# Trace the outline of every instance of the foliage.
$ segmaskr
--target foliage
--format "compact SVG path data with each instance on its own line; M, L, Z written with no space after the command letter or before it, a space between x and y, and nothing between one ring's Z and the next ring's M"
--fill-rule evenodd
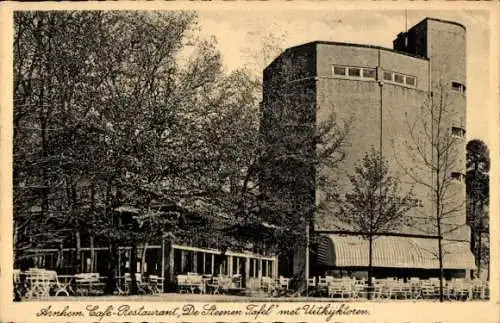
M333 106L317 106L314 79L305 77L302 73L309 73L310 60L305 53L296 53L285 51L265 69L261 124L261 136L262 152L260 156L261 170L259 181L261 195L260 216L272 225L282 228L277 233L276 242L280 242L280 252L286 253L300 249L307 243L305 234L307 225L311 225L316 209L316 189L320 186L335 191L336 185L332 179L338 164L344 157L344 153L347 142L346 138L350 128L350 120L340 120L335 116ZM317 120L317 113L324 108L327 112L325 118Z
M18 12L15 16L14 61L14 193L15 247L18 259L26 248L47 247L57 241L79 246L81 239L91 235L99 243L123 244L145 242L160 236L159 232L172 231L176 238L191 242L196 239L217 244L218 228L227 224L242 199L241 181L247 176L245 171L255 160L254 151L257 127L255 84L243 71L237 71L228 76L223 74L220 56L214 39L197 39L195 33L196 15L190 12Z
M339 219L347 223L353 227L356 232L360 232L365 239L373 238L381 233L394 231L403 226L409 225L410 221L406 215L409 210L414 206L414 197L412 189L406 193L402 193L399 179L391 174L390 168L388 162L373 147L370 152L366 153L360 164L355 167L354 175L349 176L352 187L352 191L346 194L340 206Z
M480 140L472 140L467 143L467 168L466 181L467 203L467 219L471 229L471 246L475 255L479 274L482 268L489 267L489 244L485 244L483 238L487 241L489 240L489 221L487 209L489 202L489 175L490 163L489 150L485 143Z

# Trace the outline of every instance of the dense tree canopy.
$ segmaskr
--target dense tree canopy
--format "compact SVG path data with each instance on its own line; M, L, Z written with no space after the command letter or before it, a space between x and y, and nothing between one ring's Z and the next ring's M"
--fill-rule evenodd
M177 230L184 214L197 214L207 217L205 224L213 220L212 216L234 210L237 188L230 190L230 180L237 185L254 157L254 134L257 128L255 86L243 71L236 71L227 77L223 72L219 53L213 39L198 39L195 34L196 15L189 12L148 13L134 12L82 12L30 12L16 13L14 52L14 131L14 164L16 249L47 246L52 242L73 238L63 228L76 227L99 236L120 240L132 238L129 230L116 230L114 211L121 206L131 207L140 220L151 228ZM151 237L151 231L139 231L140 238Z

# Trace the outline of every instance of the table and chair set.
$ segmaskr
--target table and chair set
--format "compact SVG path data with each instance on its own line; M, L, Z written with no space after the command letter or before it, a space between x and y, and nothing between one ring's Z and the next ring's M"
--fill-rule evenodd
M38 268L32 268L23 272L17 269L13 271L14 295L14 299L37 299L46 298L50 296L79 296L100 295L104 294L107 277L102 276L98 273L83 273L71 275L60 275L55 271ZM142 279L140 274L136 274L136 278L138 289L138 294L158 294L162 292L163 288L163 278L153 275ZM114 294L121 295L125 295L129 294L132 280L130 274L126 274L120 277L115 277L116 283Z
M220 275L216 276L206 275L202 275L194 273L186 273L188 274L177 275L176 279L177 285L177 291L180 293L218 294L231 294L235 295L240 294L247 294L253 291L261 290L271 295L290 289L290 279L282 277L275 279L269 277L255 278L248 278L244 287L241 275L228 276Z
M371 288L366 280L360 280L353 278L346 277L342 278L335 278L331 276L312 278L308 279L308 295L335 297L349 299L353 299L366 298L370 295L372 299L409 299L413 300L424 299L430 300L439 298L439 278L420 279L415 277L406 280L394 278L374 279ZM488 282L482 281L478 279L471 280L463 279L452 279L450 280L445 280L443 286L443 294L446 300L483 300L489 298L489 293Z
M235 275L231 277L221 275L217 276L205 275L194 273L188 273L186 274L177 275L176 280L177 286L177 290L179 293L220 294L237 294L242 292L246 289L242 287L242 280L241 275Z

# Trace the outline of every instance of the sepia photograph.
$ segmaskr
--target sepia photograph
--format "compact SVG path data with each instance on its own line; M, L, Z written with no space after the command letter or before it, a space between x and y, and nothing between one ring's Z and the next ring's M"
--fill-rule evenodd
M11 216L1 215L11 221L11 292L2 296L13 304L40 304L32 315L43 320L109 316L104 320L150 320L149 315L171 315L170 320L196 320L196 305L179 306L158 314L158 310L135 307L128 302L198 304L206 320L224 320L223 315L250 313L263 322L267 315L293 315L278 304L302 301L295 314L320 315L318 321L332 320L333 315L362 315L376 304L489 304L498 274L491 265L490 194L490 173L496 160L498 127L490 112L497 100L490 92L498 65L492 66L492 15L488 9L334 9L329 10L244 10L240 6L223 10L79 10L12 10L10 119L11 175L1 178L11 186ZM96 304L102 301L117 304L72 311L64 302ZM224 303L252 303L243 312L220 306Z

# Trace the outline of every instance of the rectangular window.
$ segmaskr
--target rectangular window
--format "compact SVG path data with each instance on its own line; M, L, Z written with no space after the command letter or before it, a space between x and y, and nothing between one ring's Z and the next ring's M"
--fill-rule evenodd
M452 130L452 135L462 138L465 136L465 129L458 127L452 127L451 132Z
M394 74L394 81L398 83L404 84L404 76L400 74Z
M334 66L334 75L340 75L345 76L346 74L346 67L338 66Z
M361 76L361 72L360 68L351 68L351 66L348 70L348 75L350 76L359 77Z
M405 81L406 79L406 84L410 86L415 86L416 84L416 78L411 76L406 76Z
M465 92L465 85L462 84L458 82L453 82L455 81L451 82L452 89L460 92Z
M391 81L392 81L392 73L390 72L384 72L384 77L383 75L384 80Z
M375 73L376 75L375 69L370 69L364 68L362 73L364 78L368 78L375 79Z
M459 182L463 182L462 181L465 176L462 174L458 172L453 172L451 173L451 177L454 181L455 180Z

